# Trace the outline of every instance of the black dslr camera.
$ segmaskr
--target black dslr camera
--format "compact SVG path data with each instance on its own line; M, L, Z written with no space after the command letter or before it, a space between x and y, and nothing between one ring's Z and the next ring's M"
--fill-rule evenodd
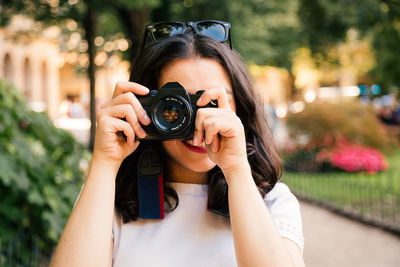
M185 140L192 139L194 135L196 114L199 108L208 107L218 107L217 101L212 101L205 106L199 107L195 104L205 90L198 91L192 95L187 93L186 89L177 82L169 82L159 89L157 90L151 90L148 95L144 96L136 95L137 98L142 105L151 120L150 125L141 125L147 134L145 138L136 138L139 140L163 140L178 139Z

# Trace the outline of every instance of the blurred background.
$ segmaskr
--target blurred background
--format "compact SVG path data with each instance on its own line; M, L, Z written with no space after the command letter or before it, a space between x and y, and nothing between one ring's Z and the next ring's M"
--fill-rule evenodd
M400 266L400 129L400 0L390 0L182 0L18 0L0 2L0 216L0 266L47 266L87 172L94 140L96 110L111 97L116 81L128 80L132 60L138 53L145 25L153 22L170 20L187 21L213 19L231 22L233 46L243 57L253 78L255 87L264 100L266 115L283 159L285 168L283 179L301 201L305 236L305 258L307 266Z

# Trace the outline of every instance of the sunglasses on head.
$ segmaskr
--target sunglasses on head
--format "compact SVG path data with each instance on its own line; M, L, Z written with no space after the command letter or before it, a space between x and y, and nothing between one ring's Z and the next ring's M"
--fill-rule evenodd
M152 25L146 26L143 40L142 45L142 50L145 46L146 40L148 33L153 41L159 40L163 38L170 37L180 34L183 34L190 26L195 33L207 36L212 38L220 42L226 42L229 38L229 43L231 50L232 48L231 34L230 32L231 24L227 22L214 20L201 20L203 21L187 22L170 21L164 22L159 22Z

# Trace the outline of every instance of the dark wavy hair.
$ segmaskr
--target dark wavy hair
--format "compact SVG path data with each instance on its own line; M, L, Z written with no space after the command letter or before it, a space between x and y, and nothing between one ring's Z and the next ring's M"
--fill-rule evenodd
M175 60L196 57L206 58L215 60L221 64L227 73L232 86L236 107L236 113L244 126L247 148L247 156L251 167L252 175L260 193L263 198L274 186L280 178L282 170L282 163L273 142L272 133L267 123L264 111L263 104L253 88L251 79L245 64L238 53L231 49L225 44L206 36L196 34L191 31L186 33L154 42L144 49L141 52L134 62L130 80L141 84L151 89L160 87L158 81L161 70L167 65ZM138 148L121 163L116 180L116 189L115 204L117 211L123 218L123 222L127 223L138 218L139 211L137 187L137 159L143 149L142 143ZM210 210L222 215L229 216L228 195L228 186L220 167L216 166L208 174L208 206ZM166 211L173 211L179 203L178 194L164 182L164 203ZM164 163L167 156L160 142L154 142L154 147L158 150Z

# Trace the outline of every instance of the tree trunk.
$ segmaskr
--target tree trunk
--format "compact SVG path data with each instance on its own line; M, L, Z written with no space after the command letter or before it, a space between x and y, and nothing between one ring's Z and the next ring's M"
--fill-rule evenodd
M96 48L94 42L96 31L96 22L97 24L96 14L88 4L86 17L83 24L85 31L85 36L88 43L88 55L89 57L88 76L90 84L90 119L91 123L90 136L90 140L89 147L92 152L94 147L94 142L96 127L96 113L95 90L95 75L96 69L94 61L96 54Z

